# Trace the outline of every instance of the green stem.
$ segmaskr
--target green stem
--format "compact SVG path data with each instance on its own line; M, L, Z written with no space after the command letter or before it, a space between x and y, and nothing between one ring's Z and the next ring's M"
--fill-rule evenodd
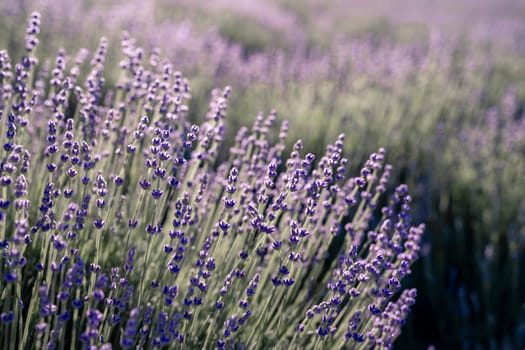
M138 300L138 304L136 304L140 307L142 300L144 292L145 286L146 274L147 266L151 252L152 243L153 234L147 234L149 235L146 249L146 253L144 259L142 270L142 276L140 284L140 290Z

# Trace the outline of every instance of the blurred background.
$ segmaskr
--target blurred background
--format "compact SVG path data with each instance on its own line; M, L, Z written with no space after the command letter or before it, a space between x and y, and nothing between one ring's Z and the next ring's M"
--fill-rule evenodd
M369 154L381 147L387 148L387 159L396 169L392 183L407 182L414 198L413 221L428 224L423 253L406 285L418 287L418 300L396 346L400 349L424 349L430 346L440 349L516 349L525 347L525 56L525 2L520 0L218 0L210 1L188 0L75 0L0 0L0 49L7 49L13 59L23 56L25 21L31 12L37 10L43 15L38 53L41 67L53 62L60 47L73 59L81 47L94 51L102 35L110 40L105 72L109 89L117 78L122 31L127 31L147 53L156 47L189 79L192 89L190 116L196 123L205 119L211 88L232 85L228 129L230 145L240 125L250 125L259 111L267 114L275 107L281 120L290 120L290 143L302 138L307 152L319 153L342 132L347 135L346 152L356 173Z

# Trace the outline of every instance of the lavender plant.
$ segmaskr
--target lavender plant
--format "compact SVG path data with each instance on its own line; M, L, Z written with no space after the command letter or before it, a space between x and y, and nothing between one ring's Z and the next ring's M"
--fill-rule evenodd
M41 15L32 13L26 33L26 55L13 65L7 51L0 51L0 132L2 139L0 178L1 306L0 337L3 349L76 348L219 348L391 348L416 298L416 289L403 289L401 283L418 255L424 225L411 226L410 197L405 184L386 195L392 166L385 164L385 150L372 154L357 177L347 177L348 159L343 157L344 135L340 135L321 158L302 152L303 144L297 140L289 156L285 156L286 121L282 125L276 142L271 142L270 131L277 115L258 116L251 129L241 128L225 162L216 162L224 140L226 112L230 89L214 90L205 121L200 125L189 123L187 103L191 95L188 81L154 50L149 56L126 35L122 42L123 57L117 86L106 86L104 76L108 42L103 37L92 56L83 48L74 58L61 49L54 62L39 62L36 55ZM330 251L331 241L344 239L337 254Z

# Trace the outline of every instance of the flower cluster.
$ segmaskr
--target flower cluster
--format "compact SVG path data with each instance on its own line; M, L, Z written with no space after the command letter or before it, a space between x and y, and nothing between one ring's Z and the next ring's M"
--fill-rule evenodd
M311 153L304 154L302 141L296 142L288 157L284 143L289 126L284 122L275 144L270 136L276 120L275 113L257 117L252 129L241 129L231 150L224 149L225 121L230 88L214 91L206 119L200 126L188 120L189 82L155 51L149 56L127 36L122 40L123 54L120 78L115 87L105 85L104 73L108 42L103 38L91 58L85 49L74 58L61 49L51 70L47 62L37 71L34 53L40 17L34 13L29 21L27 55L13 67L6 51L0 52L0 131L2 138L0 178L1 308L0 338L4 349L76 346L105 349L174 347L187 348L343 348L358 344L391 348L415 299L415 290L402 291L401 280L411 272L410 265L417 259L424 227L411 225L410 197L404 184L387 196L391 165L385 165L385 150L372 154L356 178L345 174L350 160L343 157L344 135L340 135L319 160ZM225 152L228 161L218 161Z

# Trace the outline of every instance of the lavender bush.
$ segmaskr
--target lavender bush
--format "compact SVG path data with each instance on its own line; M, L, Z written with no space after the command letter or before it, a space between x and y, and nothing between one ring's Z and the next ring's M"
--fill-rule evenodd
M523 4L519 0L498 1L426 2L403 0L390 10L371 1L352 0L336 1L214 1L212 7L208 1L104 1L25 0L0 2L0 47L7 47L13 61L26 54L21 35L25 29L21 24L34 8L42 12L46 29L40 36L38 72L52 69L58 47L66 47L68 52L77 52L81 45L95 45L101 35L106 34L109 42L121 41L122 28L128 29L148 52L162 46L163 54L191 79L192 93L188 102L187 121L200 126L207 111L210 92L216 86L230 85L235 93L228 97L228 115L221 148L225 150L234 145L236 131L260 110L280 110L267 135L272 145L278 140L279 127L284 115L290 123L285 154L297 138L304 140L303 153L321 154L342 130L351 130L351 138L345 142L344 153L352 155L346 173L359 173L359 167L380 144L387 148L389 162L396 165L390 174L392 183L408 183L415 204L412 209L413 221L427 223L420 261L412 267L412 281L418 290L418 302L396 344L400 348L423 348L433 343L437 348L525 348L525 240L525 189L522 178L525 155L523 127L525 99L524 31ZM105 69L104 97L119 81L119 69ZM120 52L118 45L108 45L104 66L116 68ZM410 40L403 33L416 23L424 24ZM215 165L228 161L229 152L219 152ZM71 100L67 113L72 114L76 101ZM88 72L84 67L80 74L82 82Z
M105 84L105 61L108 44L104 37L92 56L84 48L74 57L60 49L53 64L39 61L35 55L41 16L33 12L26 33L26 55L14 64L6 51L0 51L0 132L2 139L0 179L1 309L0 337L3 349L28 348L240 348L391 348L416 298L416 289L403 289L401 283L418 255L424 227L411 225L410 202L406 184L386 195L392 166L385 164L385 150L372 153L357 177L347 177L348 159L343 157L344 135L340 135L319 160L311 153L304 154L302 141L296 142L288 158L284 154L288 124L283 122L276 142L272 142L269 134L276 115L258 116L252 128L241 128L232 148L224 150L225 119L230 89L214 90L205 121L199 126L188 121L189 82L155 51L148 55L129 37L123 38L119 77L116 87ZM337 239L344 239L337 253L329 250ZM219 154L228 153L227 161L217 162Z

